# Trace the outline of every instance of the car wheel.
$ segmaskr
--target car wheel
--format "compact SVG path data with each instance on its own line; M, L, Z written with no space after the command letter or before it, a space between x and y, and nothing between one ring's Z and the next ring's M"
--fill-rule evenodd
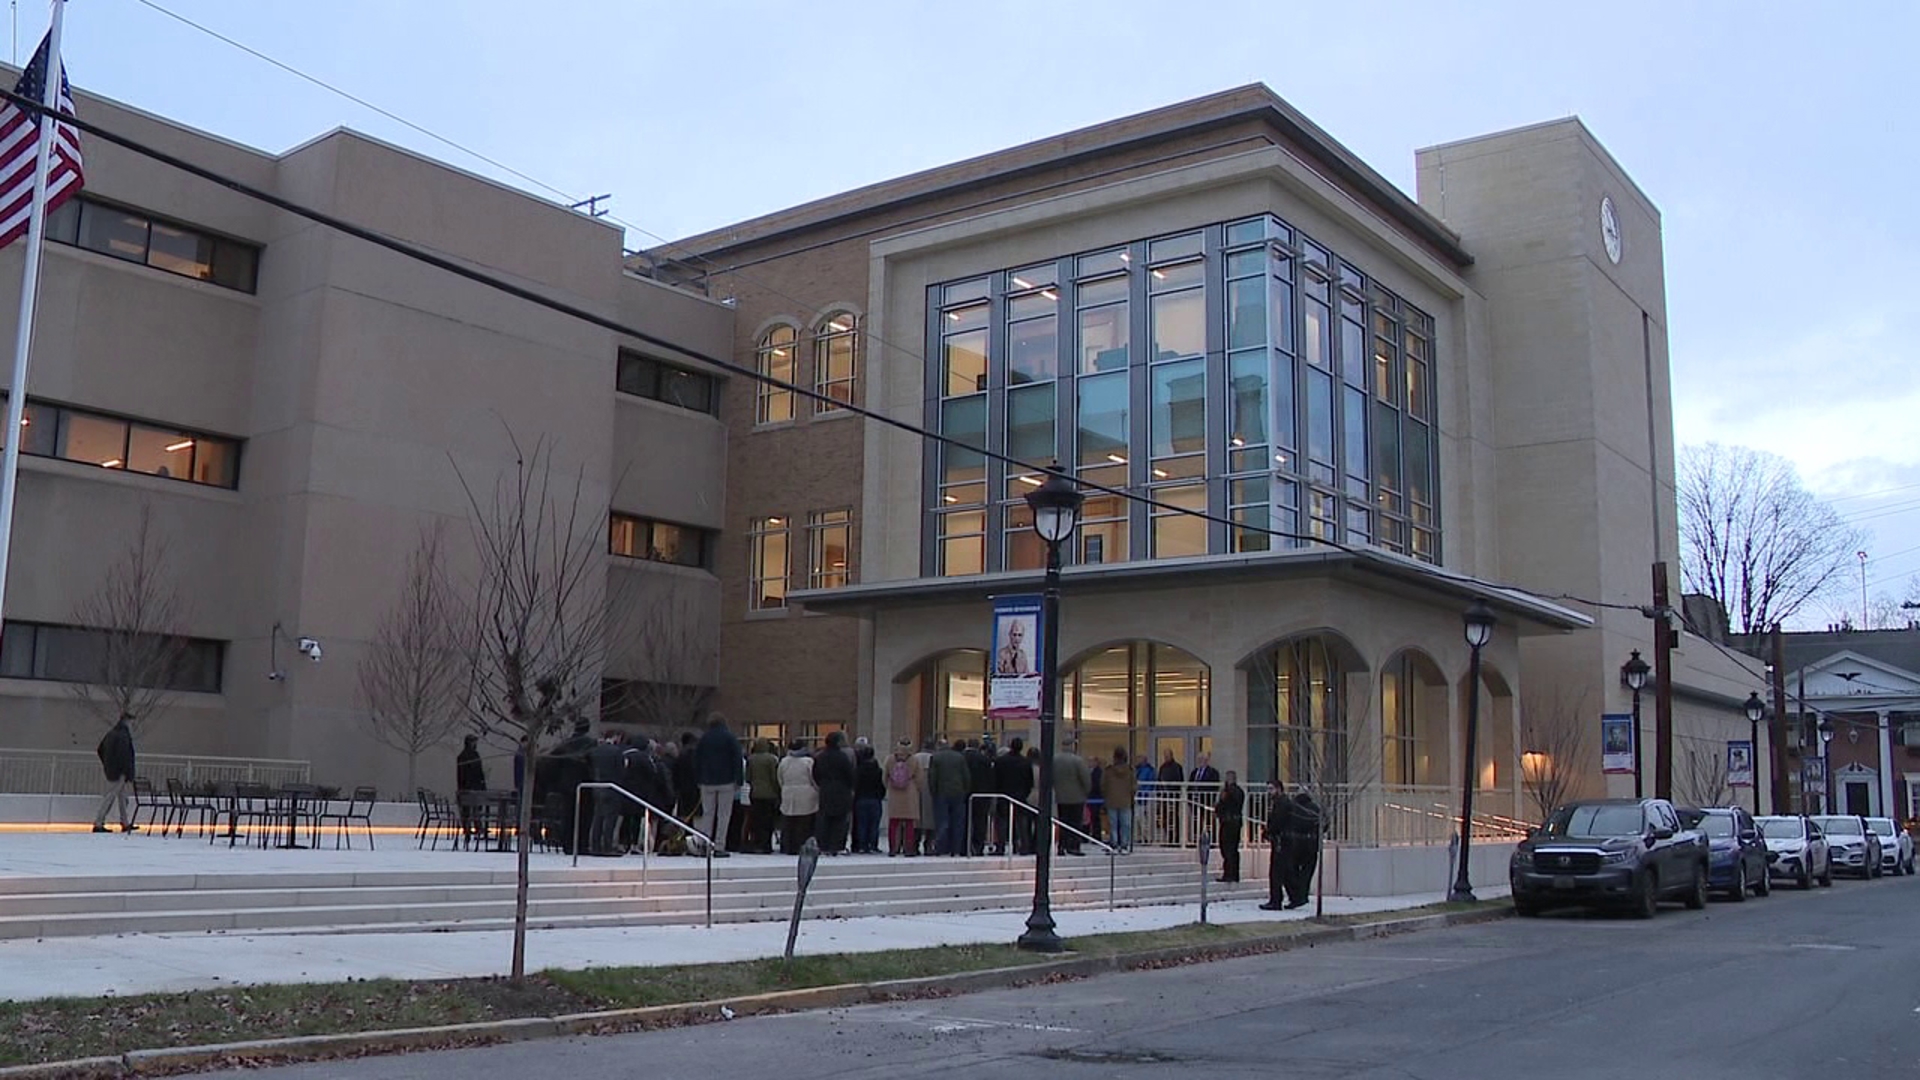
M1834 876L1830 861L1825 867L1819 880L1821 887L1826 888L1830 888L1833 884Z
M1744 861L1736 862L1736 870L1734 883L1728 895L1728 899L1735 902L1742 902L1746 900L1749 885Z
M1538 903L1520 898L1516 895L1513 899L1513 906L1517 917L1532 918L1541 914L1541 907Z
M1771 869L1763 866L1755 886L1755 894L1762 898L1770 896L1771 890Z
M1907 876L1915 876L1916 872L1915 860L1913 856L1909 856L1906 866L1905 872Z
M1690 910L1701 910L1706 907L1708 896L1708 873L1705 864L1696 864L1693 873L1693 881L1691 889L1684 899L1685 906Z
M1650 869L1642 874L1631 910L1633 917L1641 919L1653 919L1657 913L1659 891L1656 872Z
M1809 861L1801 870L1797 880L1800 889L1804 891L1811 890L1814 884L1814 879L1811 870Z

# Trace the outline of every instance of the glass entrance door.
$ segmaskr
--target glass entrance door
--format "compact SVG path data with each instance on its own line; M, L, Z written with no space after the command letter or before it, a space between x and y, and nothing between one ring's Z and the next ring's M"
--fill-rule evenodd
M1189 778L1201 754L1212 755L1213 737L1208 730L1169 731L1165 729L1159 729L1153 732L1151 759L1159 776L1170 756L1180 767L1182 779Z

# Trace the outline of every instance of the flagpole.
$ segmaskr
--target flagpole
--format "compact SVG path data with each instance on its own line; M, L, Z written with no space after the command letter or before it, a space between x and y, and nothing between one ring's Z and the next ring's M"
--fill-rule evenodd
M0 617L4 617L6 588L18 483L18 472L33 326L40 272L47 188L52 154L58 138L60 93L65 74L60 56L65 0L53 0L47 67L44 74L43 103L49 111L38 118L42 126L37 149L35 183L28 228L14 360L7 395L6 426L0 432L4 437L4 454L0 456Z

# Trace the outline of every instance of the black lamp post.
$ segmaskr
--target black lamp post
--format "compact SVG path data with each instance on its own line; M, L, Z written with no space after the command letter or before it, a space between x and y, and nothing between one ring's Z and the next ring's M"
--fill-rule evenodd
M1471 651L1466 719L1464 779L1460 823L1459 859L1457 877L1449 896L1450 902L1475 902L1469 870L1473 794L1476 780L1477 750L1477 718L1482 649L1490 640L1496 620L1490 608L1482 600L1476 600L1463 615L1464 636Z
M1823 800L1825 813L1832 814L1834 805L1832 776L1830 762L1830 744L1836 730L1831 717L1822 717L1817 726L1822 746Z
M1037 800L1040 821L1036 825L1034 896L1026 930L1015 943L1021 948L1045 952L1060 952L1063 946L1050 911L1050 875L1053 846L1051 825L1054 812L1054 760L1060 696L1058 666L1061 548L1075 530L1084 498L1069 479L1056 472L1049 474L1044 484L1024 496L1032 512L1034 531L1048 547L1041 624L1041 740Z
M1765 715L1767 708L1756 692L1751 692L1743 707L1744 713L1750 724L1749 765L1754 815L1759 816L1760 807L1757 765L1757 737L1758 725Z
M1632 739L1634 794L1636 799L1643 797L1641 757L1641 692L1645 686L1652 667L1642 658L1639 650L1633 650L1628 661L1621 667L1622 677L1632 694L1632 713L1633 735Z

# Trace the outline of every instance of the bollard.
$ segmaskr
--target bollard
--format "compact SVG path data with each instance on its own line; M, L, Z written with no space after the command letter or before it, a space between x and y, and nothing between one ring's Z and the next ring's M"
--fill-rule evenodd
M1450 834L1448 847L1447 872L1447 881L1443 892L1450 892L1459 855L1460 843L1460 836L1457 831Z
M798 880L785 948L784 958L787 962L792 960L806 894L813 878L821 855L821 850L816 840L810 837L806 841L800 853L797 866Z

